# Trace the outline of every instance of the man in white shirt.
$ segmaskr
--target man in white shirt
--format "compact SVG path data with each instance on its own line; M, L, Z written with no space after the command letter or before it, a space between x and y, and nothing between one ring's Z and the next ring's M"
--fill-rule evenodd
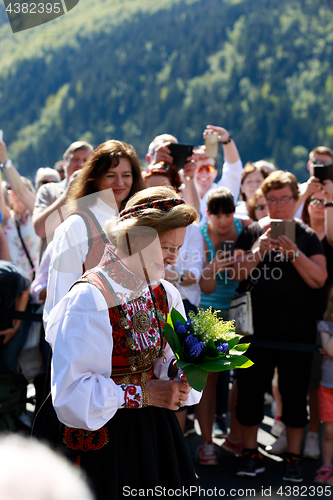
M76 141L69 146L63 155L64 161L63 167L65 174L65 179L58 183L52 183L46 184L39 189L37 193L36 198L33 215L33 221L35 230L38 236L44 239L43 244L43 251L45 250L46 244L46 237L51 235L49 232L53 233L57 226L62 222L60 217L54 217L52 227L48 223L48 235L46 230L45 223L46 219L54 212L63 206L67 202L68 193L71 183L75 180L76 176L75 172L80 170L93 151L93 146L84 141Z
M200 217L201 215L200 225L204 225L206 221L206 215L207 203L206 198L210 189L219 186L227 187L233 193L235 204L238 198L240 189L242 170L243 167L238 150L234 141L228 131L222 127L208 125L204 132L204 139L209 133L216 132L218 135L218 141L222 143L224 157L224 161L221 179L216 183L214 182L218 173L215 167L217 161L213 158L207 158L205 155L205 146L201 146L195 150L196 168L194 179L195 184L200 197Z

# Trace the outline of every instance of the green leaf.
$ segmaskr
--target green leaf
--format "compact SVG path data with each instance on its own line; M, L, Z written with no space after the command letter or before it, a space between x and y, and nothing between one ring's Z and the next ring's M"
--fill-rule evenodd
M175 354L177 354L180 359L184 358L182 353L181 344L179 339L176 333L170 325L169 323L165 323L164 328L164 335L172 350Z
M193 363L187 361L181 360L179 359L176 364L178 367L183 369L188 366L190 365L195 366Z
M173 324L174 325L175 325L177 320L179 320L183 325L186 321L185 319L174 307L171 312L171 317Z
M206 371L213 372L218 372L228 370L232 368L231 363L231 358L227 358L223 357L224 358L213 360L215 361L210 361L200 364L200 368Z
M250 345L251 344L239 344L236 346L228 352L232 355L237 355L245 353L246 351Z
M237 368L247 368L253 365L254 363L245 356L241 355L242 356L236 356L232 359L231 363L231 367L232 369Z
M205 351L205 356L209 356L211 358L215 358L213 357L218 356L219 352L216 347L214 341L211 339L210 338L206 344Z
M205 386L208 373L200 368L196 366L192 365L189 365L184 368L184 370L187 381L192 388L198 391L203 391L203 390Z
M233 348L234 346L238 344L239 340L243 337L239 335L236 335L236 336L228 341L227 342L229 345L229 350Z
M169 313L167 316L167 322L173 329L174 327L171 316Z

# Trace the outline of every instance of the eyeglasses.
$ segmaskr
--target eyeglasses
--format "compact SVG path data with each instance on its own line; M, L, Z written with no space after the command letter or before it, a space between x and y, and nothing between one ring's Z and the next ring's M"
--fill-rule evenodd
M312 160L313 165L318 166L331 166L333 165L332 161L330 162L324 162L320 160Z
M147 172L153 170L158 170L167 171L169 170L169 166L166 164L153 164L148 166L145 171Z
M314 206L324 206L325 203L324 200L319 200L321 199L313 198L315 199L311 199L311 202L310 200L309 205Z
M196 169L196 172L199 173L205 170L208 173L213 173L215 171L215 167L211 165L202 165Z
M283 197L279 199L275 198L267 198L267 203L270 205L277 205L279 204L284 205L288 203L293 199L295 199L292 197Z
M254 206L254 210L258 211L263 210L268 207L266 206L268 205L256 205L258 206Z

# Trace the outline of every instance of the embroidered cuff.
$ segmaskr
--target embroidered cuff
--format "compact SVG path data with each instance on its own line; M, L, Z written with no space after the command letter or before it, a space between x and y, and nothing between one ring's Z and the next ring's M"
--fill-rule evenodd
M119 408L142 408L142 390L140 386L122 384L118 387L121 389L120 393L120 401Z

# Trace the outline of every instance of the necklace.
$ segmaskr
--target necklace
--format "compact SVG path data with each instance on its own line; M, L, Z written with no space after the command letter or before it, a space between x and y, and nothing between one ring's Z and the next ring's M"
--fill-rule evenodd
M154 305L155 317L158 323L160 338L160 347L152 346L147 347L137 354L136 355L137 345L133 337L134 329L140 334L144 334L148 332L151 326L151 320L147 311L141 309L134 314L132 318L132 326L126 315L126 314L121 305L117 305L118 310L120 317L119 324L118 322L119 327L125 330L127 334L126 345L130 351L130 356L127 361L130 366L132 371L136 371L138 367L146 366L154 361L157 357L161 357L164 353L163 348L164 338L159 316L155 294L150 285L148 285L151 297Z

